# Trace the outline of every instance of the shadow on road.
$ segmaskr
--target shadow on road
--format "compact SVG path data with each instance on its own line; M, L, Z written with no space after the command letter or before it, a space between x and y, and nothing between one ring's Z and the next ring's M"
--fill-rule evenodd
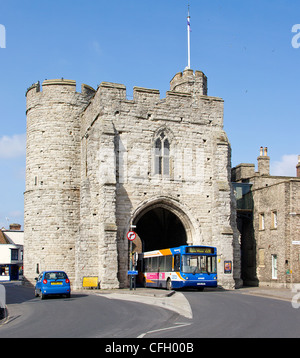
M6 293L6 303L7 305L14 304L20 304L36 299L34 289L34 287L30 287L22 285L22 283L18 281L14 282L4 283L3 286L5 287ZM86 294L80 293L71 293L71 300L73 299L87 296ZM53 296L54 300L56 298L64 298L65 300L65 297L55 296ZM52 297L52 296L50 296L46 299L51 299Z

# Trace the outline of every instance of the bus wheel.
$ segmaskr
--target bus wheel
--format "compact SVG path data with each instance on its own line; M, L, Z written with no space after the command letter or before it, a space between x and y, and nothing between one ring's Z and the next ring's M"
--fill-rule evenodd
M170 278L168 278L166 285L166 289L168 290L172 290L172 283Z

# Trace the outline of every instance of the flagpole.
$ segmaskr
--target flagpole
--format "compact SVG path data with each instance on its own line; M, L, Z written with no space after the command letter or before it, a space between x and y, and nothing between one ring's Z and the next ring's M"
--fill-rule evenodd
M187 28L188 44L188 69L190 69L190 31L191 33L190 24L190 19L189 4L188 6L188 11L187 24Z

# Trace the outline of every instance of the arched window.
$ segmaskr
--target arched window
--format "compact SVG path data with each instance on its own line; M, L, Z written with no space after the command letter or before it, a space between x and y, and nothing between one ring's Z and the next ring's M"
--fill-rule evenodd
M168 175L170 174L170 144L168 139L165 135L164 132L161 132L155 141L155 174Z

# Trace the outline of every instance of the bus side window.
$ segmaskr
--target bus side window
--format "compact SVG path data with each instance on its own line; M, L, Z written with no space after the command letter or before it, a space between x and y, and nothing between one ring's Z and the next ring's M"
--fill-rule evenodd
M149 272L149 265L150 267L149 262L149 258L145 258L143 261L143 272Z
M174 271L176 272L180 271L180 254L176 254L178 255L174 255Z
M163 256L159 257L159 269L158 267L159 272L165 272L166 270L166 256Z
M165 271L167 272L171 272L172 270L172 261L173 257L172 255L168 255L167 257L166 255L166 266Z

